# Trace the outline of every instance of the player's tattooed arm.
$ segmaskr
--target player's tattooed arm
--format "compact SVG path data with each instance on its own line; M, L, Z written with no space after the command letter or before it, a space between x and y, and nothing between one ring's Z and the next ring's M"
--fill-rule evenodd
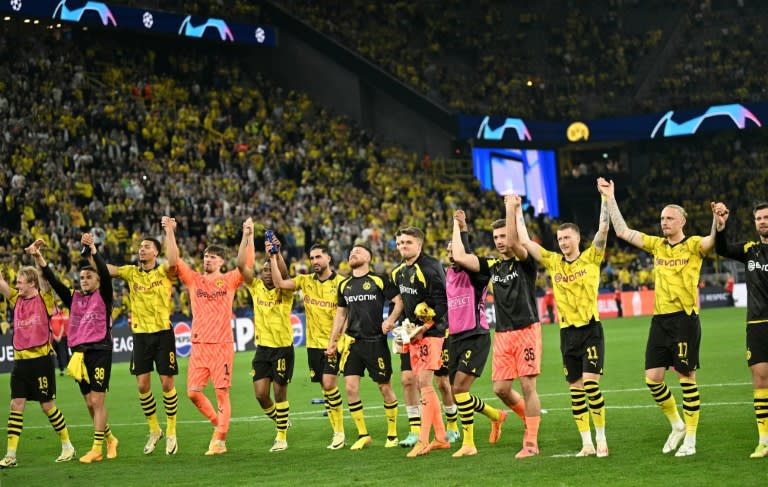
M594 240L595 249L601 252L604 251L607 245L607 237L610 223L610 219L608 211L608 202L604 200L601 203L601 209L599 219L599 227Z
M618 237L637 247L642 248L643 242L641 233L628 227L619 209L615 198L614 185L614 181L608 181L603 178L598 178L597 182L599 191L607 204L607 208L610 220Z

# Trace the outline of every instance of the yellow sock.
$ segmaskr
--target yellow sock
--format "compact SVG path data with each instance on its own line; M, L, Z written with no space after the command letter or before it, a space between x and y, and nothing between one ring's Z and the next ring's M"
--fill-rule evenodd
M406 409L408 417L409 423L409 429L410 433L420 434L421 428L421 415L420 406L410 406L406 405Z
M357 402L349 404L349 408L350 414L355 424L358 431L359 436L363 436L368 435L368 433L364 418L363 405L361 401L357 401Z
M163 401L165 409L167 423L166 428L166 436L175 436L176 434L177 415L178 405L178 395L175 387L169 391L163 393Z
M696 434L699 420L700 410L700 397L696 382L690 379L681 379L680 383L682 390L683 398L684 420L686 427L686 435L694 436Z
M264 409L263 410L265 415L267 416L274 421L276 421L277 416L276 407L275 403L272 403L268 408Z
M759 443L768 444L768 389L754 389L754 406L759 436Z
M588 399L590 415L595 428L604 428L606 420L605 415L605 406L604 399L601 393L598 382L594 380L584 380L584 389Z
M66 443L70 442L68 430L65 419L63 415L59 409L54 405L51 409L46 412L48 418L51 425L54 429L58 435L62 443Z
M447 429L458 433L458 409L456 404L449 406L444 406L444 408L446 419L446 425Z
M323 392L329 420L334 433L344 433L342 399L338 386L328 391Z
M8 422L7 426L8 430L7 443L7 451L15 453L17 449L23 427L23 412L19 411L11 410L9 414Z
M672 426L680 424L682 420L677 409L675 399L668 387L664 382L656 382L646 378L646 383L655 401L669 421Z
M387 420L387 437L391 439L397 438L397 425L398 405L398 401L396 400L391 403L384 403L384 408L385 416Z
M102 449L103 444L105 436L104 431L94 431L92 449L93 450L101 451Z
M585 390L582 388L574 387L570 387L570 392L572 403L572 414L578 430L581 433L586 433L590 431L589 415L588 410Z
M288 420L290 406L288 401L284 401L275 403L276 413L276 419L277 439L286 440L287 436Z
M139 393L140 403L144 414L148 422L151 434L161 431L158 420L156 410L156 402L152 391L148 391L147 393Z
M475 412L473 397L467 392L455 394L455 398L462 425L463 435L462 446L475 447L474 438L474 410Z
M476 396L469 394L473 401L473 410L484 415L489 418L493 422L498 421L500 417L500 413L499 410L489 405L482 400Z

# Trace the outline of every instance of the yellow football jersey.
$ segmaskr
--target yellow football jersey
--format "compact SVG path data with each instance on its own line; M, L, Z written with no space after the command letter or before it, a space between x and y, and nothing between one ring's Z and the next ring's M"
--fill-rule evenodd
M597 252L593 246L583 252L572 262L567 262L562 254L541 249L541 263L550 275L560 321L560 328L571 326L578 327L587 325L592 321L600 321L597 303L597 297L600 278L600 266L603 260L604 252Z
M697 299L698 295L698 286L703 258L701 251L701 242L704 237L696 236L687 237L682 241L672 246L663 238L641 234L643 241L643 249L654 256L654 266L653 271L655 286L655 293L654 314L665 314L683 311L687 314L698 313Z

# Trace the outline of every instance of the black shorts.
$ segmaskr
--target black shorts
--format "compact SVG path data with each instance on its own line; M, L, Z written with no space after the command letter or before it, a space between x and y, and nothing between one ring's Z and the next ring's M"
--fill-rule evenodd
M581 379L584 373L603 374L605 344L602 324L598 321L579 327L570 326L560 329L560 346L566 379L570 384Z
M410 356L410 353L401 353L400 356L400 368L401 372L408 371L412 371Z
M468 375L481 376L489 354L491 345L491 339L489 334L476 334L468 337L456 339L454 336L450 341L450 349L448 366L452 384L458 371Z
M748 324L746 327L746 359L750 367L759 363L768 362L768 323L759 323L755 324Z
M391 354L386 340L380 340L376 341L355 341L350 347L349 353L342 371L345 376L364 376L366 369L370 378L375 382L380 384L384 384L390 381L392 373Z
M290 383L292 378L294 367L295 355L293 346L282 347L272 348L274 347L257 346L255 354L252 363L252 374L254 382L261 379L268 378L277 383L282 385L286 385Z
M154 333L137 333L133 335L133 349L131 359L131 372L134 376L152 372L156 363L158 374L165 376L172 376L178 374L178 365L176 359L176 350L175 335L172 329Z
M54 400L56 395L55 369L52 355L47 356L20 360L14 362L14 367L11 376L11 398L21 398L42 403Z
M112 357L112 350L90 350L84 352L84 361L90 382L90 384L84 380L78 383L82 394L85 395L91 392L107 392L109 388L109 383L111 375Z
M701 329L699 316L695 314L689 315L683 312L669 314L653 316L650 329L646 348L645 363L646 370L656 368L673 366L677 372L686 373L699 369L699 354L701 335Z
M444 338L441 354L441 358L442 364L441 368L435 371L433 375L440 377L449 375L450 350L450 346L451 336Z
M311 348L307 348L307 355L310 377L311 382L322 383L322 375L338 375L339 358L340 356L338 352L332 357L328 357L325 353L325 349Z

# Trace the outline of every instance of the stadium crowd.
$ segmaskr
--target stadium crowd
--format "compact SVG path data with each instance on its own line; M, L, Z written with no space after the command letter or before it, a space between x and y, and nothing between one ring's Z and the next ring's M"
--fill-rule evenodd
M448 263L447 241L459 248L462 208L468 213L475 252L481 257L492 252L491 223L504 213L500 196L482 191L474 180L445 176L430 156L382 144L350 120L316 104L306 94L283 89L243 62L237 47L156 45L88 32L17 25L0 35L0 269L6 282L14 282L19 265L31 262L21 249L42 238L45 255L55 266L45 272L64 276L57 289L74 288L82 247L100 248L96 266L107 281L106 261L117 265L136 261L141 241L175 234L168 252L175 268L177 240L186 286L195 290L192 267L201 267L204 249L215 243L230 249L230 255L214 255L235 269L234 247L261 246L261 237L268 228L278 234L291 275L308 273L307 259L312 243L322 242L343 276L352 270L346 260L351 248L365 249L378 273L393 269L404 255L394 237L403 226L425 243L422 251ZM662 43L662 29L643 30L621 24L619 12L638 7L617 2L599 18L588 7L571 9L544 34L535 34L544 17L489 0L473 11L456 3L418 8L412 4L372 5L356 1L328 6L340 23L326 23L328 11L298 0L287 4L405 81L463 112L476 110L509 113L510 106L547 117L600 116L630 105L641 60ZM595 244L589 250L599 287L653 287L653 260L620 244L612 235L606 252L609 218L620 237L640 249L646 244L633 229L658 234L659 208L674 202L688 209L688 234L708 235L714 210L709 201L727 201L737 212L729 224L733 232L746 233L752 228L749 195L760 194L766 177L765 142L752 133L663 142L648 148L648 170L628 188L626 224L618 211L612 182L597 179L602 198L599 230L584 228L584 245L595 234ZM510 237L554 276L561 254L542 250L541 242L553 248L560 221L528 213L521 237ZM536 58L526 47L544 45L545 67L532 61L528 87L500 58L511 43L520 46L514 55L524 62ZM581 376L569 376L572 397L589 394L590 409L602 416L602 397L596 381L603 368L596 365L579 392ZM711 98L755 96L762 79L745 74ZM698 93L712 81L711 73L694 72L695 76L672 92L675 103L695 99L678 97L689 88ZM287 400L275 394L275 409L262 405L267 417L277 417L278 430L287 431ZM117 285L114 304L108 299L113 318L128 311L126 285ZM210 294L185 294L177 287L176 306L187 315L194 300ZM604 419L595 420L598 456L608 456ZM516 14L530 30L513 34L504 23ZM519 199L507 198L507 228L521 206ZM241 289L234 298L234 307L248 307L249 291ZM193 11L201 15L218 15L224 1ZM259 16L259 9L238 1L236 13ZM264 271L270 285L279 260L274 256ZM694 14L694 21L706 26L709 8ZM345 21L348 10L365 10L369 15ZM545 273L538 272L538 292L549 286ZM499 429L507 412L489 418ZM655 381L647 382L660 406L664 394L654 392ZM482 35L470 35L478 24L489 27ZM399 290L416 279L402 274ZM514 250L513 266L528 260ZM231 274L232 291L244 281ZM594 325L598 314L590 314L583 326ZM710 251L715 242L711 237L700 249ZM257 287L250 297L271 296ZM96 433L108 438L104 425L95 426ZM596 454L585 442L582 456ZM571 266L582 250L571 249ZM562 2L551 2L548 9L563 8ZM363 433L355 444L370 444ZM38 247L31 252L42 266ZM679 76L675 70L660 82ZM422 334L433 325L425 319ZM229 334L229 315L222 327ZM539 323L532 315L525 326ZM567 309L579 313L579 302ZM276 443L272 451L288 448Z

